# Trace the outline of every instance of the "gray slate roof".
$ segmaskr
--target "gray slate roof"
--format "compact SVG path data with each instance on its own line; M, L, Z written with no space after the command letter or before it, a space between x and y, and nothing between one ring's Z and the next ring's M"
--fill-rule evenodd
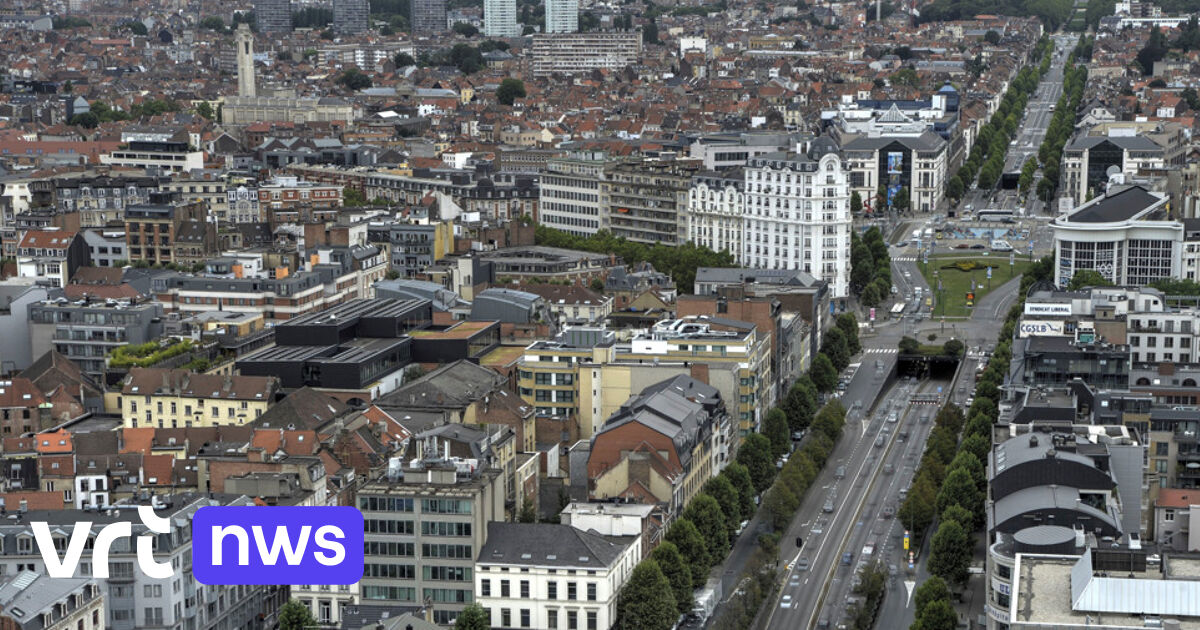
M613 537L582 531L571 526L559 524L489 522L488 527L488 539L481 549L476 562L483 564L496 564L565 567L571 567L600 570L608 568L636 538L631 536Z

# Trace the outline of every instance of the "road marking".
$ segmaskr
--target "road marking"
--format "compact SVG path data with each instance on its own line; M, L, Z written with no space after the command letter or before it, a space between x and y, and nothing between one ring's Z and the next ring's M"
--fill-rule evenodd
M912 597L916 583L912 580L905 580L904 584L907 594L906 609L911 603Z

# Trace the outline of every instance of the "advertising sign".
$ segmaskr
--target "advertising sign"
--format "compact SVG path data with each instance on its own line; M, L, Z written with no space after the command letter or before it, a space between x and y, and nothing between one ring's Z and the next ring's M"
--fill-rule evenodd
M1072 313L1072 308L1070 304L1056 303L1034 303L1026 302L1024 310L1024 314L1029 315L1037 315L1070 316Z
M1019 337L1044 336L1060 336L1064 334L1064 322L1058 321L1042 321L1024 320L1019 325Z

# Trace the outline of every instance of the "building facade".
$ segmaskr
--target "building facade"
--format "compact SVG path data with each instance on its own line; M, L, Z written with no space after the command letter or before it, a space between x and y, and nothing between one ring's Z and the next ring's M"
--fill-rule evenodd
M849 179L840 156L830 141L814 141L807 155L791 153L768 154L751 159L746 170L742 263L749 267L765 269L798 269L828 282L833 298L849 296L849 256L851 219L849 205L850 192Z
M358 492L358 504L365 517L365 571L360 587L362 602L410 605L432 604L435 624L449 625L466 605L475 602L475 559L488 538L488 522L505 520L506 475L486 461L455 455L451 446L432 434L416 436L419 443L417 459L390 473L385 479L369 483ZM459 432L477 431L460 424ZM488 453L488 444L483 443L483 453Z
M163 305L151 302L144 303L84 301L77 303L56 300L29 304L29 327L26 333L32 357L39 357L53 349L76 363L82 372L103 383L107 355L119 347L156 341L163 333Z
M608 178L608 174L614 163L601 159L584 159L580 156L571 158L551 159L547 161L546 170L539 178L539 223L579 236L587 236L595 233L601 228L602 201L601 186Z
M447 11L446 0L412 0L410 7L410 23L413 35L428 35L445 32L449 27L447 23Z
M888 207L877 207L880 190L885 196L885 205L892 208L896 195L903 189L908 193L908 210L919 212L932 212L942 200L949 167L949 143L935 132L927 130L919 133L875 135L865 135L847 139L842 146L848 165L851 192L859 193L865 207L874 212L886 211Z
M290 33L293 27L290 0L255 0L254 5L256 27L263 33Z
M641 51L642 38L641 31L624 31L603 32L540 34L533 34L531 68L535 76L548 76L556 73L573 74L599 69L620 70L637 62Z
M566 628L605 630L614 626L619 592L642 555L642 536L604 536L582 531L570 525L535 523L493 523L488 524L488 540L476 558L475 587L478 603L488 610L491 617L490 627L498 629L533 628Z
M521 36L521 29L517 22L516 0L484 0L484 35L491 37L499 37L504 38Z
M688 195L688 216L687 221L688 241L718 252L727 251L740 261L744 254L743 240L743 217L745 210L745 196L744 192L745 174L741 169L731 169L727 171L706 173L694 176Z
M352 35L362 33L368 30L370 9L368 0L334 0L333 5L334 14L333 25L333 30L337 33Z
M204 427L227 425L244 425L262 415L274 402L275 393L280 387L278 378L265 376L240 376L199 374L180 369L146 368L134 367L121 383L119 396L109 395L113 400L112 410L119 412L127 428L146 427L169 428Z
M684 243L687 238L687 220L688 198L691 179L699 163L690 162L645 162L617 165L607 172L607 181L600 186L602 207L601 228L609 231L615 236L636 242L674 246Z
M573 33L578 31L579 0L547 0L545 4L545 33Z

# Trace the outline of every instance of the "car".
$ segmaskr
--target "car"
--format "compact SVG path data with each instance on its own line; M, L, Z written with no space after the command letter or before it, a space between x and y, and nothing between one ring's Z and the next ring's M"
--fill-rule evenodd
M803 439L805 435L805 430L799 430L793 432L791 437L793 441L799 441Z
M792 596L786 594L781 597L780 607L786 609L791 608L792 604Z
M930 418L930 414L928 413L924 413L919 417L919 421L921 424L925 424L929 422Z
M832 498L828 498L823 507L823 512L828 513L832 513L834 510L834 502Z
M905 441L909 437L909 433L908 429L903 428L897 433L899 441Z
M809 559L806 557L801 557L796 564L796 570L801 571L807 571L809 567Z
M987 248L982 244L977 243L970 246L970 249L975 250L982 250Z
M882 448L886 443L886 439L885 435L881 434L877 438L874 444L875 448Z
M795 538L795 542L798 549L803 547L804 542L802 537L798 536Z
M844 566L850 566L853 562L853 553L849 551L842 553L841 564Z
M894 515L894 509L891 505L887 505L882 508L881 516L885 519L891 519Z
M891 288L891 295L895 295L899 293L899 288L895 285L894 284Z
M889 415L887 419L888 424L889 423L894 423L898 422L898 416L897 412L892 411Z
M800 586L800 576L797 574L793 574L789 581L789 587L795 588Z
M890 463L884 465L883 472L886 475L890 475L894 473L894 465Z
M909 242L905 241L901 241L903 242L896 243L894 246L897 248L903 248L907 246Z
M739 525L737 532L740 533L745 530L745 529L749 524L750 520L743 520Z
M953 246L954 249L968 249L969 245L965 243L960 243Z
M900 501L904 501L907 497L908 493L908 488L903 488L898 492L898 497Z
M896 564L890 564L888 568L888 572L890 577L896 577L898 574L898 568Z
M911 278L911 272L907 270L905 270L904 273L904 277L907 278Z
M846 474L846 470L845 466L839 466L835 471L835 478L839 480L845 478Z

